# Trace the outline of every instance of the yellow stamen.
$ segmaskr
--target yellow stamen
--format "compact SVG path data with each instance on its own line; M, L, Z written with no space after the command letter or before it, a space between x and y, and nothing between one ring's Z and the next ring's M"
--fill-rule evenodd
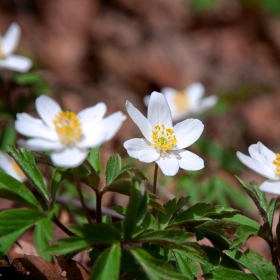
M276 174L280 177L280 153L277 153L276 156L276 158L273 162L274 165L276 165L276 171L275 169Z
M157 149L165 152L170 150L173 149L177 142L176 135L175 137L173 129L169 128L164 128L166 127L162 124L161 126L157 125L154 128L154 130L152 130L152 139L153 143L151 145Z
M0 59L3 59L4 57L3 50L3 46L2 41L0 36Z
M60 139L62 142L71 143L76 141L80 139L82 131L80 122L79 121L77 115L70 110L68 111L62 111L56 115L56 116L53 122L54 122L55 128L58 134Z
M184 112L189 110L189 99L185 91L178 91L175 95L173 100L176 108L178 112Z
M17 174L21 177L25 177L25 175L22 170L17 163L13 160L12 161L12 165Z

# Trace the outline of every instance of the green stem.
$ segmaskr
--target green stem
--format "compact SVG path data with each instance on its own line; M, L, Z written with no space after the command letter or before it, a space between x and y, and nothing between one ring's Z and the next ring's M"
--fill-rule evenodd
M75 236L75 234L63 225L55 215L54 216L52 219L53 222L64 232L68 235L71 236Z
M102 195L99 191L98 189L96 192L96 222L97 222L101 223L102 221L102 209L101 211L102 203Z
M158 170L158 166L156 162L155 164L154 176L153 187L153 194L157 195L156 194L157 178ZM157 214L156 210L154 207L152 211L154 217L156 218Z
M78 175L78 172L76 168L73 169L74 175L75 184L79 197L79 199L81 203L84 213L87 219L88 223L92 223L92 221L87 208L84 201L81 190L81 187Z

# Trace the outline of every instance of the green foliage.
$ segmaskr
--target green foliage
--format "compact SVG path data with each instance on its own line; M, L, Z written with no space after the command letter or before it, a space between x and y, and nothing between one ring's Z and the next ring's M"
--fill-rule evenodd
M10 144L10 145L15 143L16 137L16 132L14 128L14 124L12 121L8 121L6 125L5 126L0 139L0 150L4 152L6 152L6 146Z

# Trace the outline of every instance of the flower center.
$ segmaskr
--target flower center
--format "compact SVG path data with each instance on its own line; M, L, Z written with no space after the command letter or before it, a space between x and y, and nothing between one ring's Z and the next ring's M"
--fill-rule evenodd
M19 166L15 161L16 160L12 160L12 164L13 168L20 177L25 177L25 175L22 170Z
M78 118L75 113L71 110L67 111L62 111L55 116L54 122L55 128L58 134L60 139L62 142L71 143L76 141L80 139L82 131L81 126L81 125Z
M276 167L275 171L278 177L280 177L280 153L277 153L276 156L275 160L273 162L274 165L276 165Z
M178 91L175 95L173 100L177 111L181 112L188 111L189 109L189 99L185 91Z
M152 130L152 139L153 143L151 145L157 149L165 152L170 150L173 149L177 142L176 136L174 134L174 130L170 128L164 128L166 127L162 124L161 126L157 125L154 128L154 130Z

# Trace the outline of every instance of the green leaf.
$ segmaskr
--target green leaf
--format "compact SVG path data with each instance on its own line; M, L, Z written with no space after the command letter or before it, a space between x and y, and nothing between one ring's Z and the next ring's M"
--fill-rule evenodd
M150 230L150 229L154 230L158 230L158 225L156 220L153 215L149 212L146 212L146 214L142 223L142 225L146 230Z
M243 225L239 227L235 234L237 237L238 238L234 239L230 247L230 249L231 249L241 244L243 244L244 245L249 238L253 236L257 236L258 234L258 230L257 230L251 226Z
M138 183L134 180L133 179L130 198L128 205L125 217L123 224L123 229L124 239L126 240L130 238L135 228L140 225L145 215L149 199L148 195L144 187L140 187Z
M263 192L259 189L258 184L254 182L250 185L243 181L237 177L237 178L240 182L245 190L254 202L258 209L264 221L264 222L268 222L268 218L267 213L268 208L266 198L265 192Z
M245 216L238 214L237 214L232 217L227 218L227 220L228 220L239 223L239 224L249 226L257 230L258 231L260 227L260 224L253 220Z
M158 220L160 227L160 229L164 229L170 222L172 218L175 218L175 215L177 212L179 210L184 206L186 205L190 198L190 197L183 198L183 197L179 199L178 198L178 202L176 198L175 198L169 201L163 206L166 211L166 214L165 214L161 212L158 213Z
M182 230L157 230L155 231L150 231L142 233L139 235L133 238L133 241L137 242L137 241L145 243L150 243L157 244L163 247L168 247L172 249L172 248L185 249L194 244L187 241L193 237L193 233L188 233Z
M249 274L247 274L238 270L231 269L220 267L211 272L211 273L204 275L204 277L205 279L222 280L228 279L233 280L255 280L257 279L253 276Z
M0 141L0 150L3 150L1 151L6 152L6 146L9 144L14 144L16 139L16 132L14 128L14 123L13 121L9 121L5 126L5 127L2 133Z
M165 279L172 280L186 280L186 277L177 271L169 264L161 260L151 256L149 253L142 249L140 248L132 247L128 249L132 255L142 268L146 275L149 280L167 280Z
M54 201L56 193L60 184L63 180L64 179L62 174L61 173L59 169L61 168L56 168L54 172L53 173L50 185L51 198L53 202Z
M210 8L216 4L217 2L217 0L192 0L192 6L193 10L197 12L201 12Z
M89 153L87 159L90 164L95 171L100 177L101 173L101 169L100 154L100 147L95 147L97 148L92 148Z
M38 189L47 202L49 201L49 200L45 184L42 176L36 164L33 156L31 152L23 148L24 149L18 149L18 150L13 146L8 144L7 149L7 153L14 158L14 159L24 172L25 174Z
M276 198L272 198L270 201L270 203L269 203L267 212L268 220L270 227L272 227L273 220L274 214L275 209L277 204L277 200Z
M41 256L46 260L50 262L52 258L50 254L45 254L45 249L49 247L49 241L51 241L54 239L53 234L52 225L52 221L48 218L42 219L44 220L39 221L35 228L34 233L35 245L38 252L40 256Z
M207 261L204 263L200 263L202 271L203 271L204 275L212 271L214 268L219 266L220 260L221 255L219 250L217 248L206 246L201 246L202 250L206 253L208 261Z
M105 174L106 185L107 185L113 181L121 171L121 159L119 155L117 153L115 156L111 156L108 160L106 165Z
M27 72L29 73L20 73L14 76L14 79L15 83L20 84L30 85L39 84L45 84L46 82L42 77L32 72Z
M3 198L11 200L24 206L31 209L41 210L42 208L28 188L20 182L15 179L4 172L4 171L0 170L0 197Z
M16 209L12 209L10 210L5 210L0 213L0 256L2 257L7 251L11 245L15 242L17 238L29 228L34 225L38 222L46 217L45 215L40 212L34 210Z
M244 253L238 250L231 251L229 250L225 250L224 253L231 258L244 267L248 269L255 275L257 279L262 280L264 279L269 280L273 280L277 278L276 270L272 263L266 259L261 257L259 254L249 250Z
M90 278L92 280L96 279L101 280L118 280L119 278L120 262L120 244L118 243L114 244L110 247L103 251L100 257L96 262L93 268L92 274Z

